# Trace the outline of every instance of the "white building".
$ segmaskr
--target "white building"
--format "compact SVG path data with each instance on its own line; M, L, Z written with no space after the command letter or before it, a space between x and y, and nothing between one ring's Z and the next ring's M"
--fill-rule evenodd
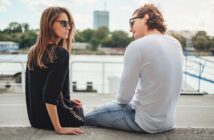
M19 49L19 47L18 43L17 43L10 41L0 41L0 53L8 53L17 54Z

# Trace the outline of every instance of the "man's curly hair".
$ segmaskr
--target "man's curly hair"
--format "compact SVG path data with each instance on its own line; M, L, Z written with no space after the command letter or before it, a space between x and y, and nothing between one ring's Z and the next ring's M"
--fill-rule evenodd
M137 16L142 17L144 17L147 13L149 17L146 24L147 24L149 30L154 29L156 29L162 33L165 33L166 31L166 25L164 24L164 20L163 16L157 7L152 4L145 4L145 5L136 10L133 14L137 14Z

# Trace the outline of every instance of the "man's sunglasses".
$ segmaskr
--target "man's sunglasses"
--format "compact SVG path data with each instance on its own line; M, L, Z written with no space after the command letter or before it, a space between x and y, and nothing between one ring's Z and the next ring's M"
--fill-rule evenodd
M130 19L129 18L129 22L130 28L132 28L134 24L134 19L143 18L143 16L136 16L138 17L134 17Z
M64 20L56 20L56 22L59 22L61 26L65 28L68 27L69 24L69 27L72 27L72 22Z

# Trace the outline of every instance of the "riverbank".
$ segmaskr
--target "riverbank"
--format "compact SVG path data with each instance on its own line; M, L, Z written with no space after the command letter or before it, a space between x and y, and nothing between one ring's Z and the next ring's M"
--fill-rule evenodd
M99 48L95 50L89 49L91 48L81 49L76 48L72 50L72 54L75 55L123 55L125 50L125 48ZM22 48L24 49L19 49L19 54L27 54L29 50L29 48Z
M93 50L89 48L81 49L75 48L72 50L72 54L77 55L123 55L125 51L125 48L98 48L95 50ZM197 56L213 56L213 53L210 51L187 51L183 53L186 55ZM29 48L21 48L23 49L19 49L19 54L27 54L27 53L29 50Z

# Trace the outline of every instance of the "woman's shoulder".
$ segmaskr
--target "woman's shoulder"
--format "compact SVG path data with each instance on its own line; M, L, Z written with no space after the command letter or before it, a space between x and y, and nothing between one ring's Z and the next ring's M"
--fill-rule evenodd
M69 57L69 55L68 51L64 48L60 46L54 45L48 45L48 49L53 52L57 59L64 57L62 58L66 57Z
M69 54L67 50L60 46L54 45L48 45L48 50L50 55L51 54L53 57L52 62L50 59L49 60L47 55L46 53L46 57L44 57L48 59L44 59L46 60L47 63L46 63L48 67L51 66L55 66L57 63L57 65L63 63L63 64L69 62Z
M54 45L50 45L49 43L48 48L48 49L54 51L54 53L61 54L68 54L68 51L64 48L62 46Z

